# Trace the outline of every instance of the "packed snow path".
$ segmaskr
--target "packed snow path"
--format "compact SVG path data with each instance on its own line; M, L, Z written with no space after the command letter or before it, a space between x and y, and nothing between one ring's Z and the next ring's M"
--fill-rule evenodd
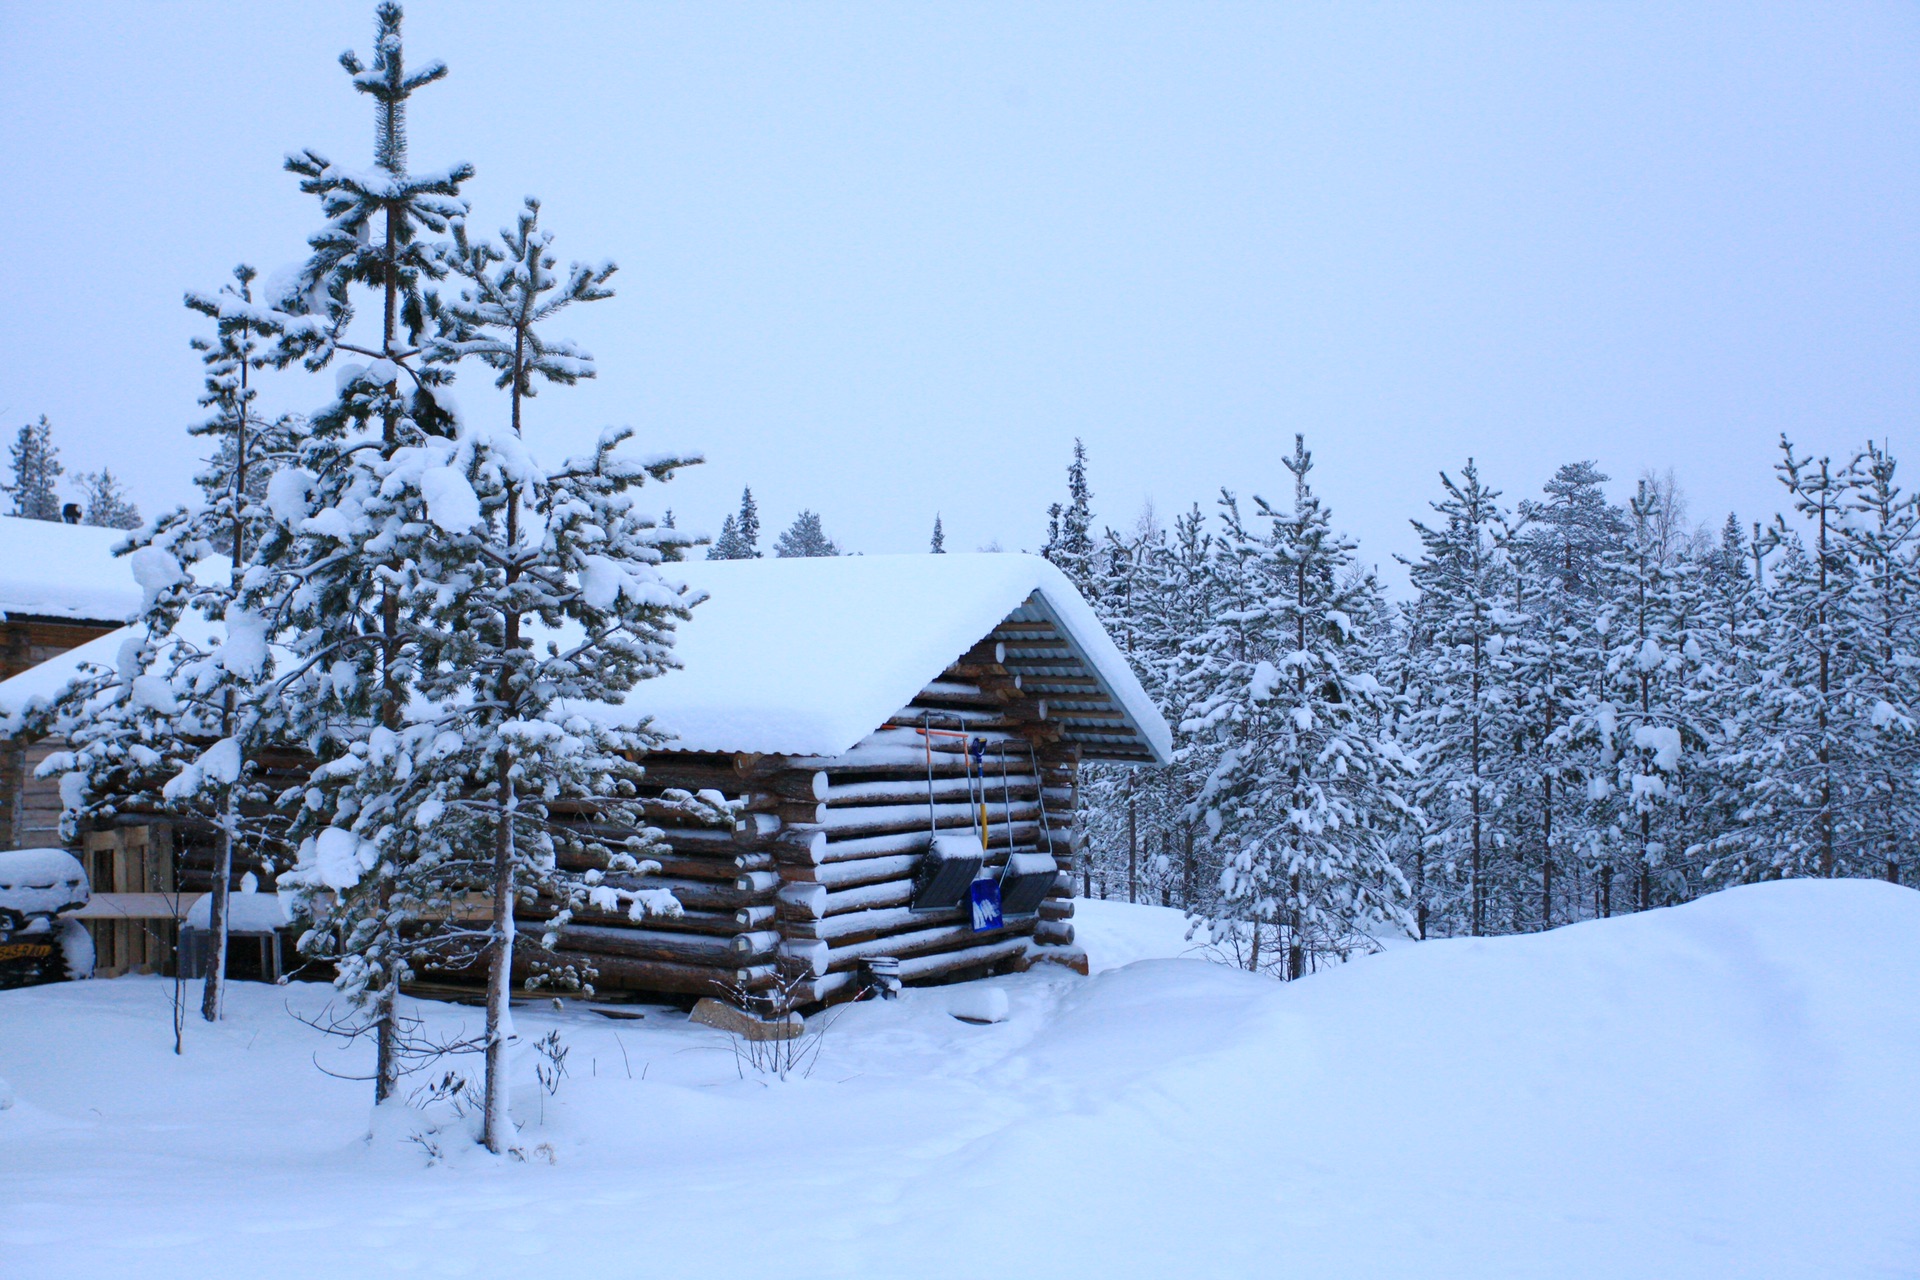
M0 993L0 1068L16 1099L0 1116L0 1256L7 1274L48 1276L637 1275L970 1276L1894 1276L1920 1271L1920 894L1872 882L1793 882L1737 889L1688 906L1522 937L1409 945L1288 987L1192 959L1147 959L1085 979L1045 971L1003 980L1012 1016L990 1027L956 1022L943 989L843 1010L809 1080L740 1080L723 1037L657 1008L635 1022L530 1004L516 1015L524 1039L561 1029L570 1076L542 1106L529 1055L515 1103L534 1162L515 1164L457 1146L434 1168L397 1119L367 1142L367 1086L323 1077L310 1062L351 1063L285 1013L325 1003L325 987L237 985L224 1026L189 1025L186 1057L170 1056L165 982L140 978ZM1172 912L1084 903L1097 958L1181 948ZM478 1027L479 1011L423 1005L436 1021Z

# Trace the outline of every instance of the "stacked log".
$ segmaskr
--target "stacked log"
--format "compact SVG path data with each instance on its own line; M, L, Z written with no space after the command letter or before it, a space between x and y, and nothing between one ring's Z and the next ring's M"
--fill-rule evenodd
M1073 802L1078 756L1048 726L1043 705L996 665L997 646L988 642L968 654L877 730L842 756L794 757L662 752L647 758L643 808L671 846L655 874L605 872L609 885L666 888L683 913L635 920L610 913L576 913L552 952L534 951L528 963L565 964L591 973L596 989L629 989L689 995L765 992L783 1009L854 994L864 959L897 956L908 980L932 980L1024 964L1034 948L1072 943ZM977 831L985 798L989 869L1003 866L1012 851L1052 854L1061 871L1037 914L976 934L969 909L914 911L914 876L934 834ZM660 794L668 788L717 793L737 810L731 829L692 828ZM969 777L967 740L985 743L985 778ZM578 823L602 838L617 840L633 833L601 829L584 813ZM552 912L536 906L520 913L530 933ZM564 861L574 870L587 869L577 855Z

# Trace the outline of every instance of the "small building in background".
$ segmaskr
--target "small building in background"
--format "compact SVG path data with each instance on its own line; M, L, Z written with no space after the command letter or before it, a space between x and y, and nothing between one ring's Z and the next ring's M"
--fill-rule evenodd
M127 537L124 530L0 516L0 680L22 679L21 690L37 686L36 668L49 676L61 669L45 665L123 627L138 610L143 596L126 559L113 556L112 548ZM60 830L61 801L57 779L36 779L34 770L60 743L0 737L0 839L7 849L63 846ZM146 826L94 833L68 846L83 862L95 893L162 893L174 890L170 829ZM131 971L158 972L171 948L171 921L93 920L87 924L95 939L97 973L108 975Z

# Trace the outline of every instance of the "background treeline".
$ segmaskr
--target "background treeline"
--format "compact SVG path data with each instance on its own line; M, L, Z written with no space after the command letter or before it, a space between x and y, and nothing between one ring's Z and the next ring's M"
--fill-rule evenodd
M1084 452L1076 445L1067 501L1052 508L1045 552L1093 602L1177 732L1174 765L1156 770L1088 769L1081 794L1090 837L1083 892L1181 906L1204 924L1195 933L1241 964L1294 976L1370 943L1384 926L1423 936L1517 932L1679 902L1734 883L1796 875L1911 877L1909 847L1920 823L1914 629L1920 512L1896 484L1894 458L1872 444L1850 459L1804 458L1783 438L1777 467L1788 509L1770 522L1695 529L1671 480L1644 479L1624 507L1608 499L1595 463L1562 465L1536 496L1511 505L1469 464L1442 479L1408 568L1411 598L1391 600L1313 492L1311 455L1296 438L1285 501L1222 493L1210 512L1196 504L1164 527L1149 511L1129 530L1096 532Z
M11 499L11 509L5 514L32 519L76 523L133 530L143 523L137 507L128 498L120 481L109 468L76 475L78 501L63 500L57 483L64 471L48 420L42 415L37 422L20 426L8 453L11 482L0 485Z

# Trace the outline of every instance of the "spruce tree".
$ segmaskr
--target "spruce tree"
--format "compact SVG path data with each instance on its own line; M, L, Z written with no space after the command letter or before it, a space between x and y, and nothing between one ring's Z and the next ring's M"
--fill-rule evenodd
M36 423L21 426L11 449L12 483L3 487L13 500L13 514L23 518L59 522L62 518L62 505L56 490L56 482L63 470L58 458L58 448L52 443L50 424L43 414Z
M1534 812L1514 815L1516 848L1536 850L1539 868L1539 921L1544 929L1554 924L1556 892L1565 897L1573 886L1567 873L1581 870L1576 851L1592 851L1595 836L1585 795L1587 778L1594 772L1596 749L1576 733L1576 718L1601 681L1601 649L1592 643L1589 627L1615 589L1610 576L1626 531L1625 517L1600 488L1608 479L1591 460L1561 465L1543 487L1545 501L1522 500L1518 508L1523 521L1515 566L1516 609L1526 616L1513 641L1514 680L1521 703L1518 747L1524 771L1533 774Z
M1092 497L1087 478L1086 452L1082 441L1076 438L1068 474L1069 501L1064 505L1056 503L1049 507L1049 536L1040 553L1061 570L1082 594L1091 600L1095 595Z
M746 559L759 558L762 554L758 547L760 525L756 505L749 487L743 493L740 509L737 515L729 514L723 521L720 537L709 548L707 559Z
M1435 526L1414 522L1424 548L1421 558L1408 566L1417 597L1413 624L1418 630L1422 705L1417 728L1422 750L1421 803L1435 827L1426 844L1439 857L1458 896L1449 906L1463 915L1467 931L1476 937L1489 931L1490 884L1503 849L1494 836L1508 823L1503 812L1524 780L1511 749L1521 708L1508 641L1524 622L1512 607L1511 521L1498 505L1499 492L1484 485L1471 459L1457 481L1442 474L1445 497L1432 507L1443 519Z
M940 515L937 512L931 540L930 550L931 554L945 554L945 536Z
M1282 977L1299 978L1322 956L1345 956L1376 923L1403 920L1406 885L1390 859L1388 831L1412 812L1401 790L1408 766L1395 744L1376 733L1384 690L1363 664L1366 652L1354 616L1369 609L1370 577L1353 573L1354 543L1332 531L1330 516L1307 481L1312 457L1299 436L1286 464L1295 481L1294 501L1282 510L1255 499L1271 529L1258 540L1229 525L1247 606L1232 610L1231 628L1220 631L1207 673L1211 687L1184 726L1189 733L1211 733L1223 744L1195 802L1226 853L1216 934L1250 920L1257 934L1248 949L1248 967L1259 967L1257 932L1264 923L1274 928Z
M140 527L142 519L137 506L129 500L120 481L108 467L96 472L82 473L76 477L81 493L82 523L91 526L133 530Z
M775 544L775 556L782 558L830 557L841 554L839 547L824 533L820 516L809 510L802 510L791 527L780 535Z

